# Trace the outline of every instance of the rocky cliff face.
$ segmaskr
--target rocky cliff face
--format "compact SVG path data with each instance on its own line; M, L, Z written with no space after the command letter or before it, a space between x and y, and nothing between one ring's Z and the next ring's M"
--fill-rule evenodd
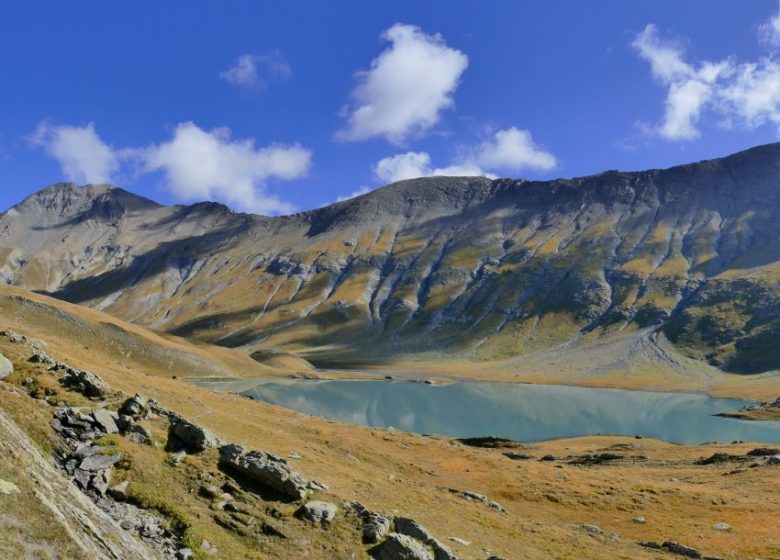
M6 281L101 309L150 327L252 351L275 346L304 352L319 363L351 364L400 356L422 356L472 360L510 358L633 332L661 332L684 354L727 370L747 373L780 369L780 352L773 343L780 331L780 144L770 144L728 157L669 169L630 173L612 171L585 178L542 182L437 177L400 182L351 200L293 216L271 218L234 213L219 204L165 207L110 186L53 185L0 215L0 276Z

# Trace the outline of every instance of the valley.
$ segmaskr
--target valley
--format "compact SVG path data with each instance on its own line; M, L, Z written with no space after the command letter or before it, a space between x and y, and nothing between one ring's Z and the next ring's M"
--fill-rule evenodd
M405 558L482 560L520 558L780 558L776 401L780 391L780 350L774 342L780 319L780 244L775 223L780 206L780 143L713 160L662 170L540 182L487 178L437 177L404 181L317 210L274 218L234 212L216 203L168 207L109 185L53 184L0 215L0 352L10 363L0 360L0 445L14 460L0 462L0 501L5 507L0 552L11 557L56 549L66 558ZM137 405L142 411L130 417L122 411Z

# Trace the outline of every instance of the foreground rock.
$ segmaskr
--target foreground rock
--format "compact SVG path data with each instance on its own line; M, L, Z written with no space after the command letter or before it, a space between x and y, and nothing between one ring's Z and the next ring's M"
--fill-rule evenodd
M169 426L168 439L168 445L169 449L179 449L183 448L191 452L200 452L210 448L215 448L221 445L219 438L207 429L183 419L174 419Z
M374 560L435 560L432 552L425 546L415 539L408 536L396 533L391 533L383 542L370 550L369 553Z
M391 520L375 512L365 511L362 516L363 520L363 528L362 528L363 542L371 544L376 543L383 539L389 532L391 527Z
M330 523L335 517L338 508L332 503L321 501L311 501L303 505L298 511L299 516L313 523L322 524Z
M4 355L0 354L0 379L7 377L13 373L13 366L11 362Z
M285 460L263 451L252 451L246 452L241 446L232 444L221 447L219 465L228 470L238 473L254 483L294 500L302 500L308 495L309 482L290 467Z

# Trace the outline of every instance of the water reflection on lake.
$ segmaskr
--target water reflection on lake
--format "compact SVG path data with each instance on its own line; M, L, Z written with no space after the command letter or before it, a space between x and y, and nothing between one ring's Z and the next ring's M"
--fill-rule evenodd
M638 435L691 444L713 441L726 442L741 440L780 443L780 422L755 422L712 416L717 413L742 407L749 402L743 400L712 398L704 395L520 384L461 382L440 386L432 386L420 383L371 381L244 380L229 382L200 382L202 386L215 390L234 392L310 414L349 423L375 427L388 427L420 433L433 433L458 437L492 435L525 441L537 441L560 437L600 434Z

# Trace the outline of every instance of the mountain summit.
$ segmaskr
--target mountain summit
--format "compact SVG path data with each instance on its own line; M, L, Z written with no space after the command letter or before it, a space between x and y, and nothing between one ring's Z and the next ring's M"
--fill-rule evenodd
M780 352L774 342L780 334L780 240L776 218L780 212L780 144L770 144L724 158L659 170L605 173L576 179L545 181L439 177L402 181L350 200L305 213L274 218L234 213L219 204L166 207L111 186L52 185L0 215L0 274L5 281L100 309L157 329L252 351L275 347L301 352L316 363L338 365L385 362L397 358L468 362L502 360L511 367L608 368L639 358L674 369L690 363L744 373L780 369Z

